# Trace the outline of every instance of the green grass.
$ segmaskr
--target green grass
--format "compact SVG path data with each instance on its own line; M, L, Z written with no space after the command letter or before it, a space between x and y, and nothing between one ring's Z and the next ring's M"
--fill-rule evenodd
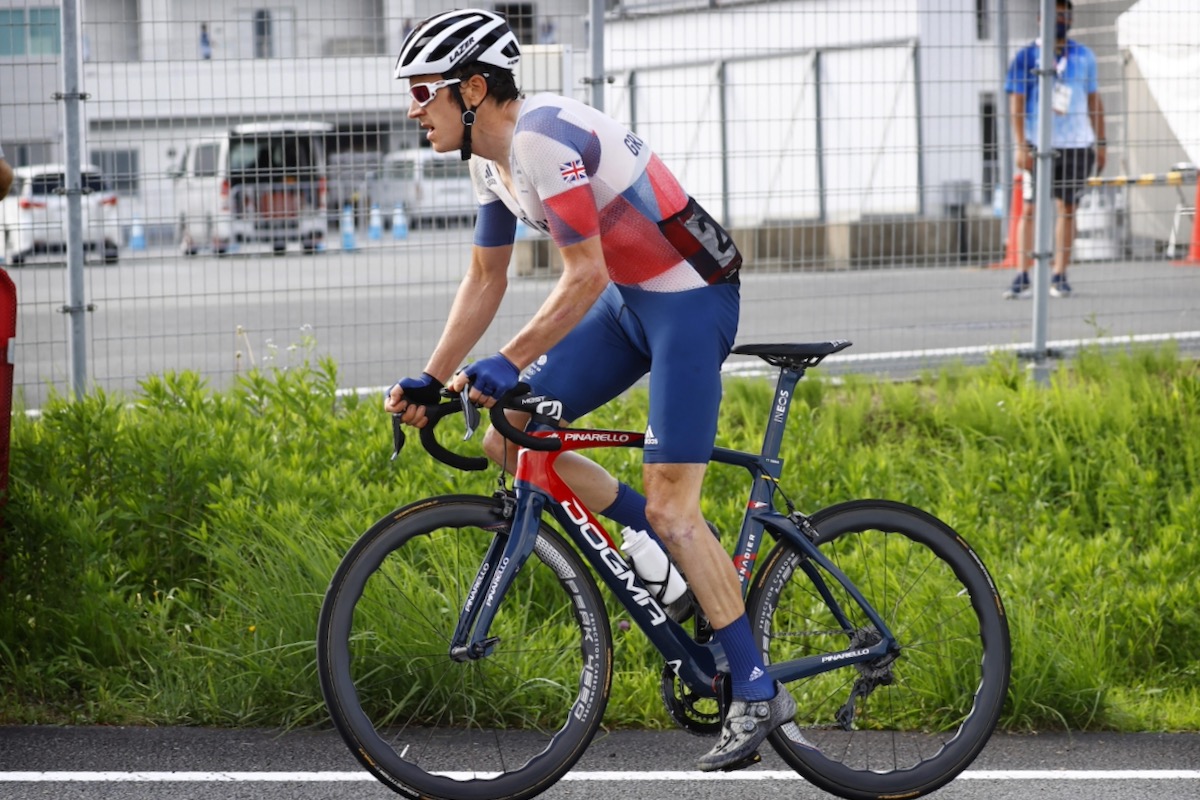
M326 720L315 675L313 637L321 596L342 553L374 520L414 498L452 492L491 493L496 473L462 474L434 462L413 443L390 463L390 422L375 403L336 397L336 368L323 364L248 375L232 391L214 392L191 374L155 376L131 398L96 392L76 403L54 398L35 419L19 413L13 418L10 486L0 550L0 722L124 723L297 726ZM981 369L951 369L905 383L822 380L819 369L798 386L784 457L783 488L805 510L860 497L886 497L925 508L953 525L983 555L1005 599L1013 636L1015 671L1002 725L1012 729L1200 730L1200 374L1197 365L1164 348L1125 354L1084 353L1042 388L1028 382L1021 364L1004 357ZM670 726L657 694L661 660L639 632L614 627L616 678L606 722L612 726ZM727 383L719 444L756 450L774 382L744 379ZM726 532L738 528L747 486L745 473L714 465L706 487L704 513ZM640 430L645 424L643 392L633 391L584 422ZM639 453L609 449L597 460L639 484Z

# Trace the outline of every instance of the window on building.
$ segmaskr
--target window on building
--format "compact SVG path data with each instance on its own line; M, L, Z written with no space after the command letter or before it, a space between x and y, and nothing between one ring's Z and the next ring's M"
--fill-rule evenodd
M27 9L14 9L0 10L0 57L14 57L30 55L57 55L61 53L61 23L60 10L55 7L36 7Z
M137 196L140 192L139 155L137 150L92 150L90 156L91 163L99 168L108 186L120 196Z
M24 10L0 10L0 56L20 56L25 55L26 51L25 15Z
M982 183L985 196L989 196L997 183L1001 180L999 158L999 120L995 94L990 92L981 94L980 109L982 153Z
M22 143L4 142L5 159L14 167L48 163L56 160L54 145L48 142Z
M271 12L265 9L259 9L254 12L253 21L253 30L254 58L273 58L274 52Z
M531 44L537 41L536 30L535 3L497 3L493 9L498 13L505 16L519 43L524 44Z
M56 55L61 52L60 11L56 8L32 8L28 11L29 21L30 55Z
M228 58L283 59L295 57L296 27L295 9L280 7L241 9L237 11L236 35L231 42L229 35L222 41L223 47L229 47ZM226 55L226 51L222 49L222 56Z
M989 5L988 0L975 0L976 30L977 39L981 41L985 41L990 39L990 22Z

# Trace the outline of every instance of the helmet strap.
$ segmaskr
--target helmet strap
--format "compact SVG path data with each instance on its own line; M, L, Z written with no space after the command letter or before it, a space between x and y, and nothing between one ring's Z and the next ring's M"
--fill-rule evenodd
M463 125L462 143L460 148L461 160L468 161L471 157L471 137L472 127L476 120L476 112L479 106L468 108L462 96L459 85L455 84L451 88L453 94L462 110L461 118Z

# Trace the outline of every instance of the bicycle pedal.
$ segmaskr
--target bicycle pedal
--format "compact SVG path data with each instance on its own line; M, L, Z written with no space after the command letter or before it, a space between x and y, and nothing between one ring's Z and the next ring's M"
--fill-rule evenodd
M760 753L756 751L754 753L739 761L719 769L723 772L731 772L740 770L754 765L760 763L762 759Z

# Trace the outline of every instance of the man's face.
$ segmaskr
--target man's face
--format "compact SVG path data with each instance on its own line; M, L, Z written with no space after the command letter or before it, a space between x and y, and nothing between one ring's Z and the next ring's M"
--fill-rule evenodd
M1056 38L1064 41L1072 23L1072 12L1067 6L1060 4L1056 10Z
M1072 23L1072 10L1064 4L1060 4L1056 6L1056 23L1055 27L1056 39L1060 41L1065 41ZM1038 18L1039 30L1041 24L1042 16L1039 12Z
M451 87L441 75L412 76L409 82L410 92L410 105L407 116L418 122L433 150L437 152L449 152L460 148L462 140L462 111L454 97Z

